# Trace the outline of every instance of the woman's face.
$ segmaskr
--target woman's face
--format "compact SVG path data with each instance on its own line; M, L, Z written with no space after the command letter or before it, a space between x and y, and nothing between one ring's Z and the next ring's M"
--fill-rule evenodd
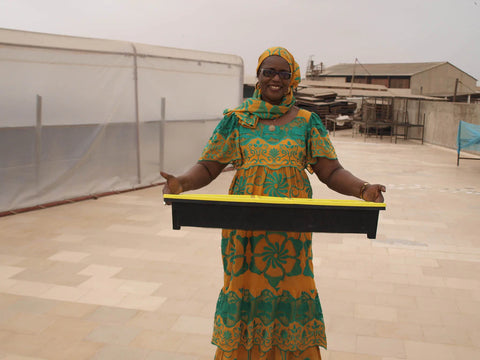
M273 55L266 58L262 63L259 70L258 77L260 87L263 100L272 104L277 105L281 103L282 99L288 92L292 74L288 62L280 56ZM275 72L290 73L290 77L288 79L284 79L281 75L286 75L277 73L269 74L264 74L263 69L270 70L274 70ZM271 75L273 76L266 76Z

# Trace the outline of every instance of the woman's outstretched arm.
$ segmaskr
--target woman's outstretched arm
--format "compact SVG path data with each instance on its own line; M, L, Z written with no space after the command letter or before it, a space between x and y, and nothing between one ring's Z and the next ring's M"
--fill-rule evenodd
M386 191L385 186L380 184L371 184L358 178L347 170L343 168L339 161L335 159L322 158L318 158L317 162L312 167L319 180L326 184L330 188L335 191L345 195L354 196L370 202L383 202L384 198L382 192Z
M161 171L160 174L167 180L163 189L163 194L179 194L183 192L201 188L207 185L215 179L220 174L227 164L223 164L215 161L199 161L186 172L184 174L177 176Z

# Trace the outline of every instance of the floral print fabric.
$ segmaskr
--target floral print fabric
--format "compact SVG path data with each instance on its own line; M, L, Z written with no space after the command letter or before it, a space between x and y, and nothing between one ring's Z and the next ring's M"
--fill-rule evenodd
M218 346L216 359L320 359L319 346L327 347L322 310L313 277L311 242L311 233L268 231L247 231L235 229L223 229L221 247L224 270L224 284L217 303L212 343ZM228 193L300 198L312 198L312 190L306 171L320 157L335 159L336 155L323 124L317 115L301 109L294 120L271 131L268 126L259 122L255 128L242 126L235 114L225 117L216 128L200 159L234 164L236 171Z

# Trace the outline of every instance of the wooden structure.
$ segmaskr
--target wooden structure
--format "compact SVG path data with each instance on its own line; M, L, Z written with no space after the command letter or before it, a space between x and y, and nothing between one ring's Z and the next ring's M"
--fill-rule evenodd
M389 97L367 97L362 98L361 111L354 119L352 129L352 137L357 133L363 133L365 136L365 141L369 135L373 135L382 137L384 135L392 135L393 127L393 98Z
M357 106L356 103L344 99L340 100L337 99L337 93L331 90L308 87L299 90L295 93L296 103L299 107L309 111L314 112L321 118L325 126L329 130L335 130L337 127L342 128L347 128L351 127L351 123L350 123ZM348 121L344 118L345 116L349 117ZM340 116L341 120L337 121Z
M396 111L395 121L393 123L393 129L392 134L396 144L398 138L418 140L423 144L424 140L425 113L421 114L421 100L414 100L406 98L402 99L398 98L394 100L400 103L399 107ZM408 111L409 106L409 102L416 102L417 104L416 118L412 118ZM418 129L418 132L412 134L412 129Z

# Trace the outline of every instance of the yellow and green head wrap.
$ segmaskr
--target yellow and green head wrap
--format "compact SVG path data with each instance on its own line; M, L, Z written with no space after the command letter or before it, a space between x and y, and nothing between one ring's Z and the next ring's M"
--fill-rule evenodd
M300 69L294 58L287 49L280 47L271 47L263 52L258 59L257 74L263 61L270 56L280 56L288 62L292 75L290 82L290 88L288 92L284 97L279 105L273 105L261 99L261 90L257 82L255 91L252 97L246 100L238 107L234 109L228 109L224 111L224 115L228 115L235 113L239 120L240 124L246 127L255 128L259 119L275 119L288 112L295 103L295 99L293 93L297 87L301 80Z
M290 83L290 92L293 92L297 87L301 80L300 69L293 56L287 49L280 47L271 47L263 52L260 56L258 60L256 71L257 75L262 64L265 59L270 56L279 56L286 60L289 64L292 75Z

